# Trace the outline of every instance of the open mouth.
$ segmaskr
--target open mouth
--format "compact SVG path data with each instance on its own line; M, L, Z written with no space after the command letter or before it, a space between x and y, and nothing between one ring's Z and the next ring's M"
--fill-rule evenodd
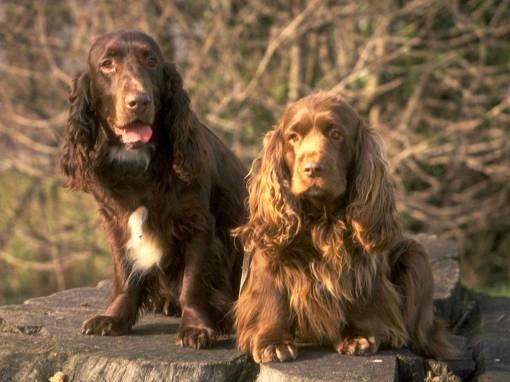
M148 143L151 138L153 133L152 126L148 124L144 123L140 121L135 121L133 122L121 127L114 126L114 130L116 135L120 137L123 143L126 144L133 145L139 143Z

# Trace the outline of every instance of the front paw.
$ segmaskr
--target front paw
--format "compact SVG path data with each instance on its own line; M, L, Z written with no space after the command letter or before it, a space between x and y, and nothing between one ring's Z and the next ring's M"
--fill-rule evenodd
M215 342L216 338L216 334L214 330L207 328L197 328L185 326L181 326L177 332L176 345L183 347L189 347L193 348L197 350L211 346Z
M367 338L360 336L354 337L347 337L340 340L335 346L335 350L339 353L343 354L356 355L367 355L374 354L378 350L379 344L375 337L372 336Z
M119 319L115 317L102 315L97 315L83 322L81 329L82 334L87 335L115 336L124 334L128 332L130 328Z
M259 347L255 347L252 351L252 355L253 359L256 363L265 363L273 361L285 362L290 360L294 360L297 358L298 354L297 346L292 342L286 341Z

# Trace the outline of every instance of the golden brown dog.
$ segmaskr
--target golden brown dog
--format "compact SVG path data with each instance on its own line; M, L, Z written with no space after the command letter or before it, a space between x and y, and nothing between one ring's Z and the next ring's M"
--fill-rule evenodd
M318 93L302 99L289 107L277 127L266 135L261 155L254 161L249 178L249 221L235 232L243 239L250 265L236 308L236 323L239 351L251 353L256 362L281 361L297 358L296 340L330 346L339 353L356 354L374 353L382 345L398 348L409 345L416 351L427 356L446 358L455 355L455 349L447 342L442 324L433 318L433 277L427 254L419 243L403 237L396 218L395 193L379 138L373 129L367 127L353 109L337 96L325 93Z

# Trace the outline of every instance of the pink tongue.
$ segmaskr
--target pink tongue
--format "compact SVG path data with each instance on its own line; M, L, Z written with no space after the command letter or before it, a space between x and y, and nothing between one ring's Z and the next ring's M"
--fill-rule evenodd
M141 126L131 127L124 130L122 134L122 138L125 143L133 143L140 142L147 143L150 139L152 135L152 128L148 125L143 125Z

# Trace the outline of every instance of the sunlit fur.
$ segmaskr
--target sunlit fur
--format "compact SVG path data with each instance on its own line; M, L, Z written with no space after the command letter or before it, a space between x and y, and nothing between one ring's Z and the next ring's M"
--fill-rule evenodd
M426 356L447 357L454 355L454 349L446 340L441 324L433 319L433 280L428 257L421 245L403 237L396 220L395 193L380 140L375 131L365 125L354 111L340 97L326 93L318 93L305 98L290 106L277 126L265 136L261 154L253 163L249 176L249 221L234 232L242 238L247 253L252 256L249 272L236 305L236 322L238 347L241 352L249 352L257 362L292 359L298 354L293 344L296 340L332 346L337 351L357 354L376 351L380 344L397 348L407 345ZM291 187L299 170L293 163L303 148L297 143L289 145L287 140L289 125L294 126L298 114L302 130L310 131L320 119L314 115L328 111L335 117L324 123L341 128L345 136L339 145L325 144L315 145L313 156L324 158L325 176L316 183L322 187L318 198L309 196L298 187ZM359 337L372 345L366 349L350 349L349 342ZM306 142L304 132L302 142Z

